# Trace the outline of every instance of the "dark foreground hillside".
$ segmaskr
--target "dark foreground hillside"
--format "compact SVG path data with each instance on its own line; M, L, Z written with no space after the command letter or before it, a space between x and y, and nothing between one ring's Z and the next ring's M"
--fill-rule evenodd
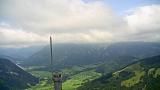
M34 84L38 83L38 78L36 78L30 74L26 72L16 65L9 60L7 59L0 58L0 90L21 90L30 86L31 85L36 85Z
M160 90L160 55L156 56L154 56L149 58L143 59L139 61L133 63L120 70L113 73L110 73L101 77L101 78L95 80L91 82L88 82L83 85L78 89L81 90Z

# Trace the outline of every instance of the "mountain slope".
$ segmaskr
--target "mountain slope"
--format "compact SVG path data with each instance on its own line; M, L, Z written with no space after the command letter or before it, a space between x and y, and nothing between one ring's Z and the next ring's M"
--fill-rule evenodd
M45 46L30 46L28 47L0 47L0 57L5 58L6 58L17 64L18 64L24 61L24 60L32 55L37 52L41 49L43 49L41 48Z
M133 63L120 70L113 73L110 73L102 77L91 82L86 83L78 89L81 90L159 90L160 88L160 55L156 56L154 56L149 58L143 59L139 61Z
M116 59L122 56L129 56L137 58L143 58L159 54L160 52L160 44L158 43L154 43L136 42L131 42L127 43L122 43L104 44L57 44L53 45L53 53L54 65L63 66L83 65L92 64L102 62L108 62L108 61ZM50 53L49 46L47 46L27 59L22 65L29 65L27 66L34 65L49 65L50 61Z
M16 65L9 60L8 59L0 58L0 90L21 90L28 87L30 85L36 85L34 84L38 83L38 78L36 78L30 74L26 72Z

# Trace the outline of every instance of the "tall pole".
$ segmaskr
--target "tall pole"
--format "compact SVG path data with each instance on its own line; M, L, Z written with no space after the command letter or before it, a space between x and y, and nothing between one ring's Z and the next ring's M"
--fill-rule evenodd
M51 58L51 67L52 69L53 61L52 63L53 58L52 49L52 37L50 35L50 46Z
M53 65L53 61L52 48L52 37L50 35L50 47L51 51L50 49L51 55L51 68L52 78L54 82L54 89L52 90L62 90L62 75L61 74L56 72L57 73L53 74L52 65Z

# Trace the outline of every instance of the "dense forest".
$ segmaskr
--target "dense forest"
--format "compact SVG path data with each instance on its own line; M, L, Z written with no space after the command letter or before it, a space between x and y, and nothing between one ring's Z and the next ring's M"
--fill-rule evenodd
M36 85L39 81L39 79L33 76L29 73L25 71L13 63L9 60L8 59L0 58L0 90L19 90L27 88L31 86L32 85Z

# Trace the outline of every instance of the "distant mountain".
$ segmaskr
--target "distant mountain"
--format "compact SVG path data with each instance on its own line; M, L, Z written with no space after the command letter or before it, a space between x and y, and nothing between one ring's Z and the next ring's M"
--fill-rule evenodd
M155 56L143 59L135 62L115 72L107 74L107 75L102 76L102 77L91 82L88 82L83 85L80 88L79 86L79 90L159 90L160 88L160 55L156 55L158 56Z
M54 44L53 47L53 60L54 66L61 67L77 65L85 65L97 63L110 62L114 62L115 59L117 62L121 62L120 58L118 57L133 57L138 59L152 56L160 54L160 43L156 43L138 42L123 42L125 43L121 43L103 44ZM25 60L25 62L21 64L27 66L36 65L49 65L50 61L50 50L48 45L41 50ZM128 62L130 62L129 59Z
M0 90L21 90L26 88L30 86L31 85L36 85L34 84L38 83L38 78L36 78L30 74L26 72L22 69L13 63L9 60L8 59L0 58Z
M30 46L28 47L0 47L0 57L6 58L12 61L17 64L21 63L22 62L35 53L42 49L43 46Z
M93 45L89 44L56 44L54 45L53 46L53 56L54 64L67 65L78 65L91 63L92 61L94 62L101 59L100 54L102 53L97 51L103 51L103 47L106 47L102 45L96 45L98 44ZM50 63L50 51L49 46L44 47L42 50L41 50L38 52L34 54L25 61L27 62L24 62L24 65L49 65Z

